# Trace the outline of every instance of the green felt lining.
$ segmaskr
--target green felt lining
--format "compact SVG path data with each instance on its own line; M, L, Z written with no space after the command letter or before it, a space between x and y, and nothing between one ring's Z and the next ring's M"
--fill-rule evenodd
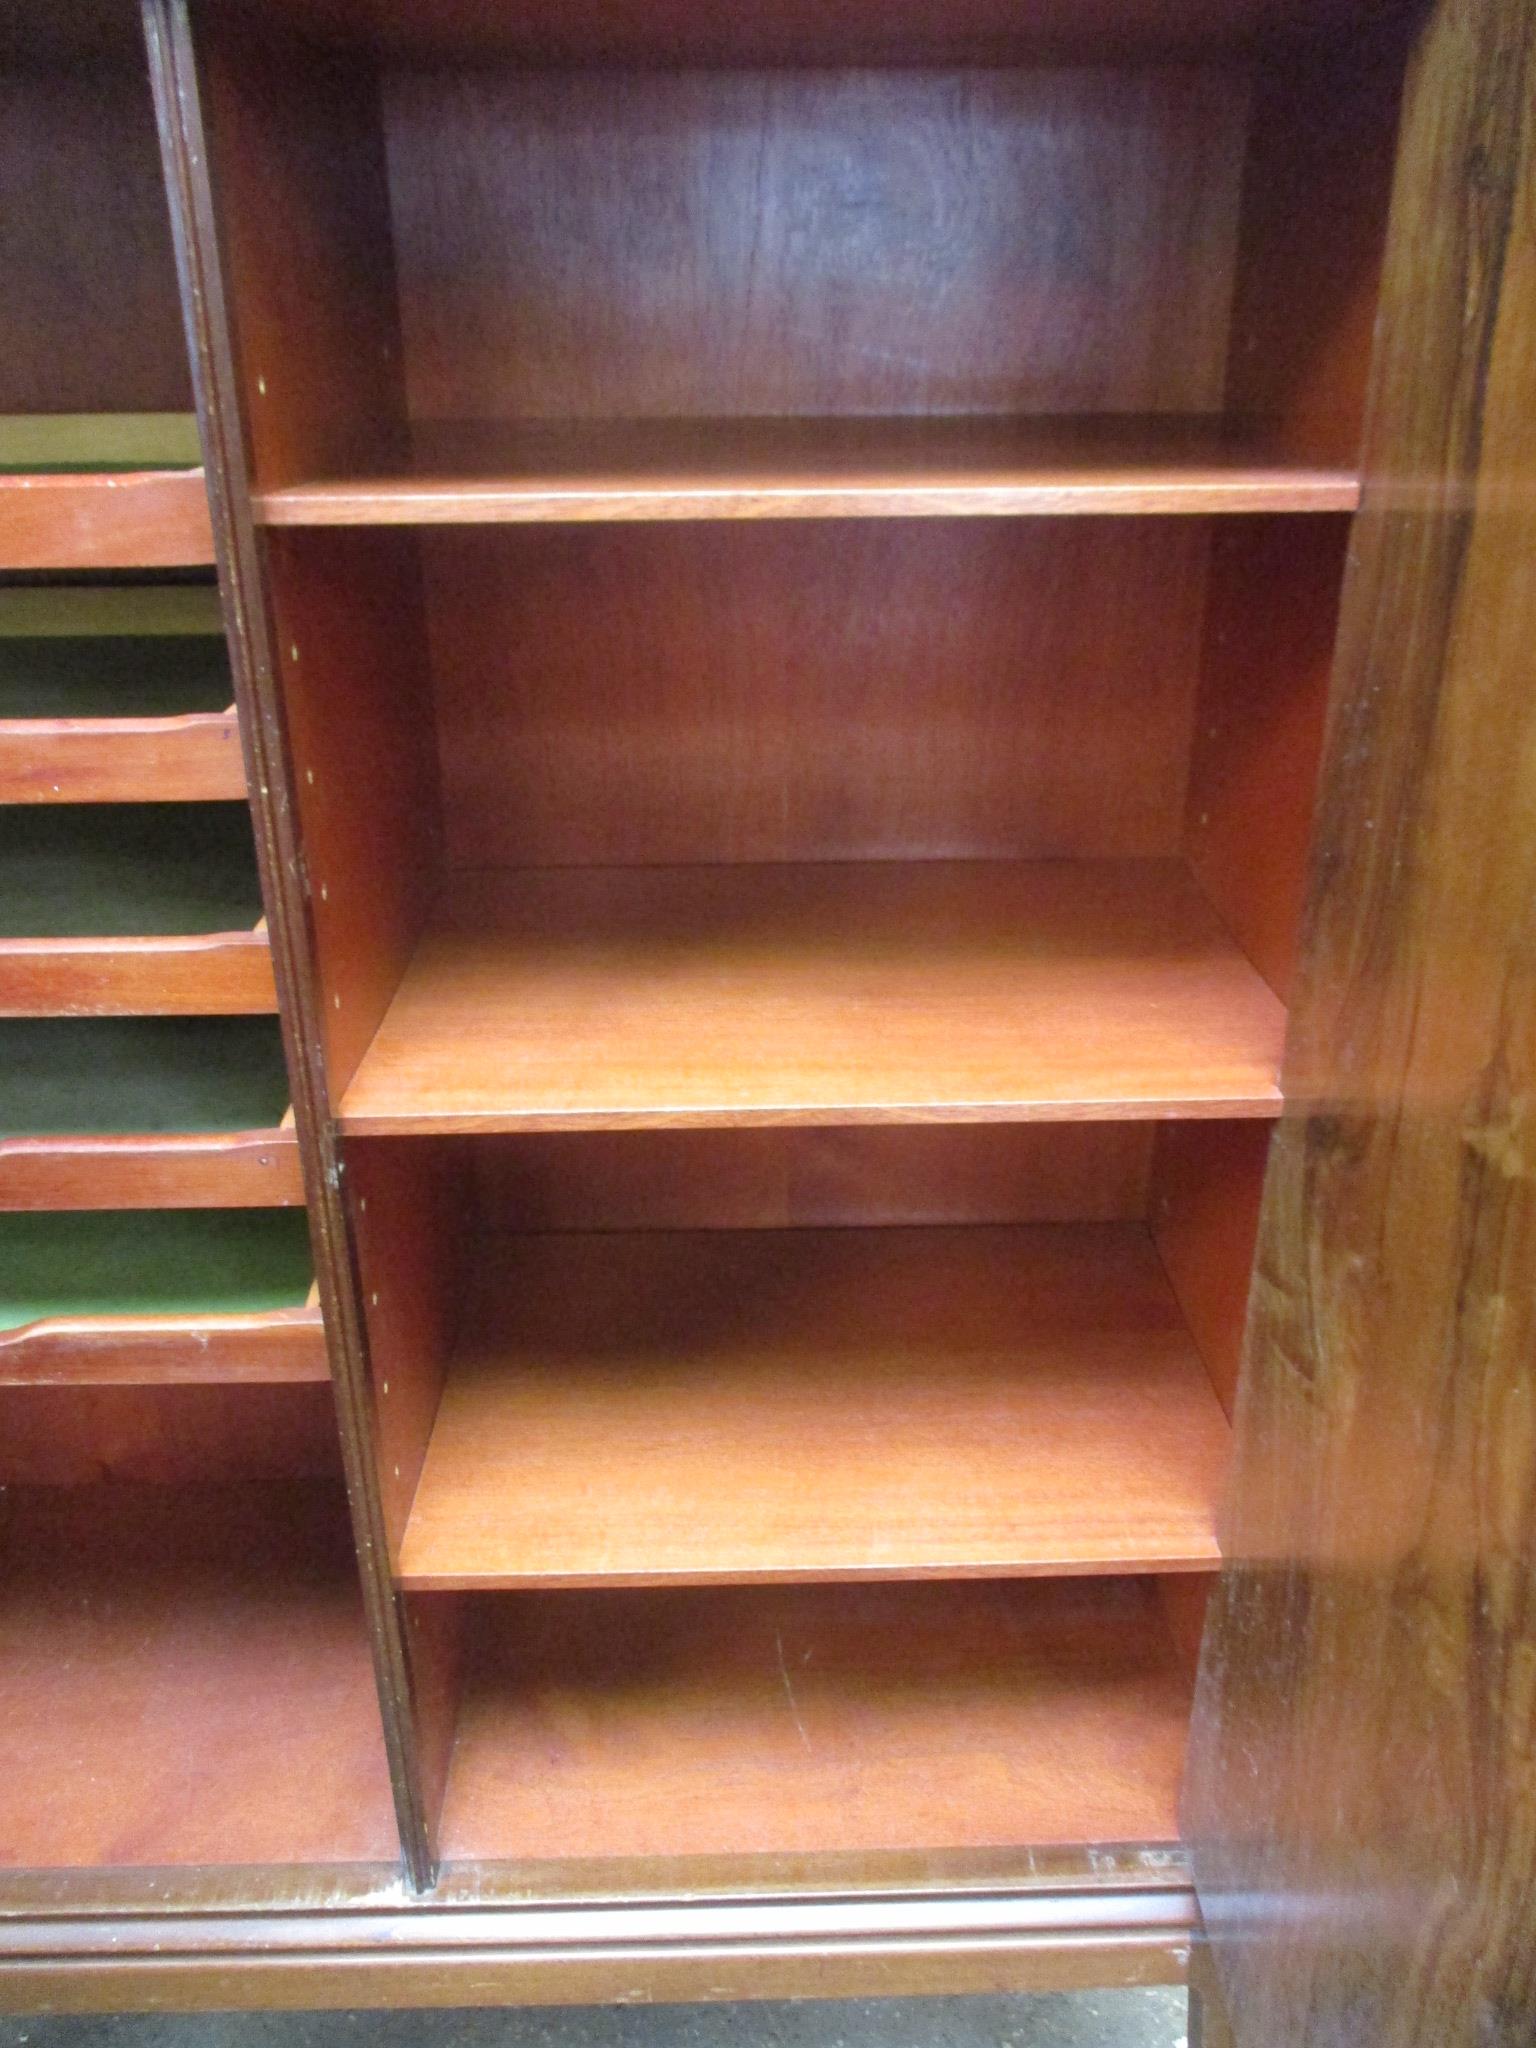
M218 1132L275 1128L287 1108L289 1095L277 1018L266 1016L127 1017L0 1020L0 1137Z
M200 1210L39 1212L0 1215L0 1329L15 1328L45 1317L175 1315L251 1313L304 1305L312 1274L306 1216L301 1209Z
M0 637L0 720L159 717L226 710L234 699L227 650L221 638L184 635L159 637Z
M193 804L51 805L0 807L0 937L95 937L207 934L252 929L262 913L249 810L243 802Z

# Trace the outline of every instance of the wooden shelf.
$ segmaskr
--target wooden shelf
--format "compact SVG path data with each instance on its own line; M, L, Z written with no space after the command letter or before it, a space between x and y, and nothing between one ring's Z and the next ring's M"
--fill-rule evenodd
M329 1376L322 1321L310 1299L311 1271L306 1217L298 1210L199 1210L115 1212L94 1211L0 1215L0 1385L207 1383L326 1380Z
M1174 1840L1190 1693L1146 1581L1072 1580L1013 1583L485 1595L474 1603L471 1647L441 1830L446 1857L467 1860L776 1854Z
M396 1860L397 1849L373 1679L344 1503L338 1486L269 1482L244 1486L109 1485L9 1490L0 1536L0 1718L6 1730L7 1769L0 1775L0 1866L26 1868Z
M297 1142L287 1119L287 1082L277 1024L270 1017L131 1018L0 1020L0 1210L289 1206L304 1201Z
M0 417L0 570L113 569L209 565L216 559L195 419L190 413L143 415L40 415Z
M146 805L16 806L0 809L0 1016L259 1013L277 1008L248 818L244 805Z
M340 1106L343 1126L357 1133L461 1132L654 1126L1275 1116L1285 1013L1176 862L936 863L549 871L458 878L446 893Z
M408 473L317 479L257 493L256 515L267 524L300 526L687 519L1350 512L1359 503L1358 475L1348 467L1311 465L1286 456L1258 429L1207 419L1105 417L1080 420L949 418L566 422L418 427L415 459Z
M455 1588L1180 1571L1218 1565L1215 1515L1230 1433L1146 1231L1132 1224L1051 1227L550 1235L483 1245L480 1286L450 1369L402 1545L398 1575L406 1586Z

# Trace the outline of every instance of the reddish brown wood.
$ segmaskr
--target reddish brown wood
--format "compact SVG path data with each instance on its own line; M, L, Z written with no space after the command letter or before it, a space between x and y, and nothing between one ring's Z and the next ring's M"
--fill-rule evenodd
M449 1859L768 1853L1172 1840L1189 1694L1148 1586L1129 1581L1036 1581L935 1586L786 1587L647 1593L481 1595L442 1833Z
M398 1558L401 1582L418 1588L982 1576L1198 1569L1215 1564L1214 1511L1229 1433L1145 1233L1131 1225L1014 1229L594 1233L481 1241L470 1260L478 1279L460 1329Z
M1148 1211L1153 1238L1188 1325L1227 1415L1234 1410L1271 1127L1233 1122L1186 1122L1161 1125L1156 1133L1150 1177Z
M80 0L60 10L13 0L6 12L23 16L8 36L0 23L0 188L7 196L0 223L0 414L186 411L191 402L177 288L150 100L131 10L112 5L109 50L69 47L90 15L109 12Z
M324 1333L318 1308L294 1308L220 1316L120 1316L51 1317L0 1333L0 1385L39 1386L192 1384L330 1381Z
M10 1766L0 1779L0 1864L22 1866L389 1860L394 1847L388 1783L342 1500L334 1485L245 1488L101 1486L12 1492L0 1521L0 1705Z
M1273 1116L1283 1013L1173 863L950 863L567 871L461 880L446 897L342 1103L342 1123L356 1134L703 1124L986 1121L1114 1117Z
M1127 1221L1144 1219L1153 1131L1146 1123L824 1127L810 1129L536 1134L464 1140L453 1169L475 1188L483 1228L500 1231L825 1227L836 1225ZM356 1141L347 1152L353 1158L389 1141Z
M276 992L265 930L260 926L250 931L187 936L172 935L114 938L0 938L0 1015L21 1017L105 1015L212 1015L265 1013L276 1009Z
M250 1132L0 1138L0 1210L98 1208L282 1207L302 1205L304 1198L298 1148L291 1128Z
M557 0L441 0L424 14L404 0L275 0L273 11L307 32L419 56L500 55L526 63L738 63L760 61L839 63L998 62L1025 56L1105 56L1173 50L1192 54L1241 49L1263 36L1366 26L1384 12L1384 0L1034 0L1026 12L1002 0L953 0L938 14L926 0L836 0L831 6L806 0L772 0L746 14L724 13L700 0L618 0L574 13Z
M1289 994L1296 954L1348 527L1344 521L1231 521L1214 534L1211 547L1204 647L1189 762L1185 848L1192 872L1238 942L1283 1001Z
M0 1485L75 1489L103 1480L160 1486L338 1476L335 1406L331 1388L316 1381L282 1384L0 1385Z
M427 717L424 631L414 546L411 537L342 535L307 545L277 543L268 551L273 593L273 632L286 700L288 746L308 884L306 894L330 1090L338 1096L378 1027L425 920L440 834L437 777Z
M1288 1119L1275 1134L1237 1423L1229 1557L1208 1633L1185 1814L1235 2040L1326 2048L1472 2048L1527 2039L1536 2005L1531 1894L1536 1868L1530 1760L1536 1481L1530 1413L1536 1340L1536 982L1532 941L1536 883L1536 579L1536 9L1529 0L1443 0L1431 9L1410 73L1366 435L1366 492L1343 596L1333 708L1287 1070Z
M1358 477L1349 466L1307 463L1202 421L1042 422L971 418L875 421L819 419L525 425L497 433L481 425L419 433L416 469L316 477L256 493L257 516L269 527L709 519L1118 515L1352 511L1359 499Z
M88 802L228 800L245 796L246 788L237 721L233 713L192 713L168 718L0 720L0 802Z
M1025 523L857 521L830 529L795 523L433 532L422 539L449 863L457 867L893 857L1159 856L1179 853L1209 530L1202 520Z
M892 461L909 485L1032 456L1034 441L1002 421L923 425L914 415L1207 413L1220 409L1247 89L1245 73L1204 66L777 72L677 68L673 54L644 70L399 66L387 74L384 103L409 409L419 458L438 462L424 427L450 422L688 419L688 427L650 439L628 429L534 439L524 463L676 468L681 488L749 471L741 486L792 487L796 467L829 484L863 461ZM1076 438L1046 437L1045 461L1141 462L1149 425L1078 454ZM508 464L494 443L468 452L475 476ZM867 434L847 422L825 443L827 416L861 415Z
M214 549L202 470L24 475L0 473L0 570L90 570L203 565L214 561Z

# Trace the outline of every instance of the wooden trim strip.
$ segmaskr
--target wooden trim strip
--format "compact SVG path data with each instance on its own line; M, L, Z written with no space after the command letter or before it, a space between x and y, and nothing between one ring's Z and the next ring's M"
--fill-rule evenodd
M291 1129L232 1132L0 1138L0 1211L91 1209L282 1207L302 1206L304 1197L298 1147Z
M294 2008L560 2003L996 1992L1186 1982L1197 1914L1189 1886L1132 1885L892 1898L700 1900L616 1905L465 1907L424 1902L350 1912L261 1909L237 1915L166 1913L0 1921L0 2010L144 2010L251 2005Z
M0 1016L21 1017L105 1015L215 1015L271 1013L277 1007L276 990L265 934L256 930L209 934L98 938L0 938Z
M329 1372L321 1317L310 1308L290 1308L226 1316L49 1317L0 1334L0 1385L114 1385L298 1383L328 1380Z
M0 475L0 570L143 568L206 565L214 560L212 532L202 470Z
M160 718L70 718L0 721L0 803L48 803L234 800L247 794L237 718L234 708L218 713L199 712Z

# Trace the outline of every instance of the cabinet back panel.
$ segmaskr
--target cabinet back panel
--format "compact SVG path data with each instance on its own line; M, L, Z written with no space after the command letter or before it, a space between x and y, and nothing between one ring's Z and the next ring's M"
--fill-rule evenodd
M595 1230L749 1228L1136 1220L1144 1215L1153 1126L1106 1122L1049 1126L831 1127L799 1130L665 1131L536 1134L469 1140L461 1149L461 1175L475 1186L474 1210L481 1228L490 1232ZM349 1148L349 1160L403 1146L365 1140Z
M0 413L168 412L190 408L191 398L170 234L148 87L137 50L130 47L122 64L77 64L56 70L0 71L0 308Z
M1211 411L1221 408L1247 90L1243 67L1190 65L1109 70L1040 69L961 72L536 72L398 67L385 78L385 110L409 410L414 418Z
M422 535L442 762L448 864L463 867L881 858L1152 857L1178 853L1207 547L1204 521L852 522L828 529L797 524L435 532Z

